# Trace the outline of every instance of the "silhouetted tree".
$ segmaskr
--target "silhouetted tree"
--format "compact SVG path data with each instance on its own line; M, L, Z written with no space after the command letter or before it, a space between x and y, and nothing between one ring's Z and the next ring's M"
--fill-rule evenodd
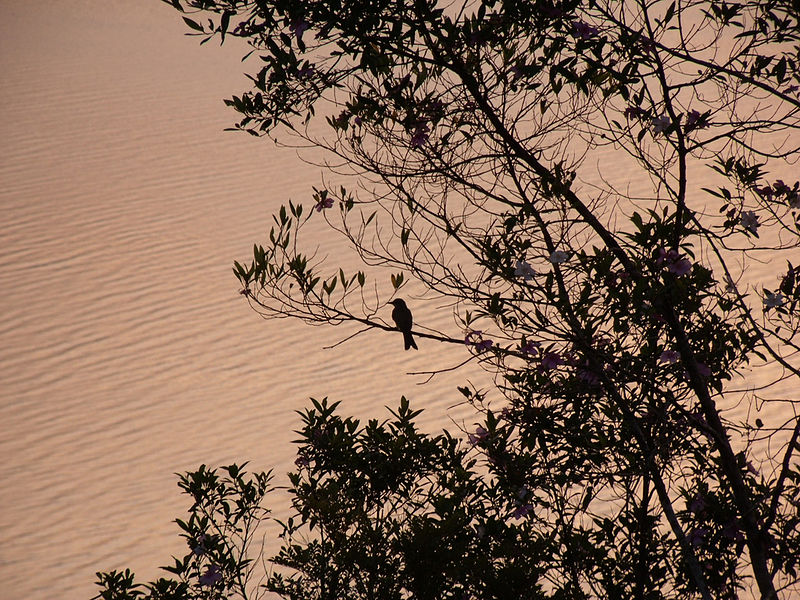
M265 586L287 598L733 598L746 588L765 600L799 594L800 426L797 397L771 398L774 383L798 390L799 267L800 183L783 181L800 155L799 7L793 2L478 0L474 2L171 0L187 22L198 37L242 36L254 47L253 89L226 102L242 115L236 127L254 135L291 134L338 157L358 181L358 190L315 188L312 208L289 202L251 259L233 268L248 302L262 315L393 330L378 314L387 306L381 283L389 272L392 294L411 279L431 297L454 304L460 333L414 331L414 336L463 345L498 383L490 393L460 388L485 421L464 440L420 435L407 402L384 424L338 417L334 405L318 401L306 412L292 492L297 516L284 525L283 544ZM366 266L353 274L328 265L306 251L301 227L312 218L323 218L356 249ZM200 576L193 557L175 571L187 597L246 596L234 569L213 561ZM774 379L753 391L744 378L754 357L767 362ZM746 276L758 259L775 263L775 279L759 283ZM757 408L782 401L784 421L763 424Z

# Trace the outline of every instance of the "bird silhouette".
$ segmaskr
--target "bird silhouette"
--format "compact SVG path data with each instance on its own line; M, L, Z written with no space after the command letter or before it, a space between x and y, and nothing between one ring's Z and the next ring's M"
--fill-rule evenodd
M398 298L390 302L394 307L392 313L392 317L399 331L403 332L404 342L404 349L407 350L411 348L418 349L411 332L413 322L412 313L408 308L404 300Z

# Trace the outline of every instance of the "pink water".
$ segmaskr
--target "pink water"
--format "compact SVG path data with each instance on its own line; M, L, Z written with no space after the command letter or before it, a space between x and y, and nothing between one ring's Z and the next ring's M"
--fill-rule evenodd
M426 411L424 425L432 430L470 418L454 386L476 376L475 370L457 370L421 387L408 372L455 365L460 355L422 342L419 353L403 353L400 338L372 332L328 351L322 348L353 332L307 327L294 322L262 321L243 303L230 269L233 258L247 258L253 243L265 237L271 212L288 199L310 202L310 186L320 181L322 172L262 140L221 131L235 119L221 99L246 86L236 47L198 46L174 11L156 0L54 0L45 4L0 0L0 309L0 577L3 599L86 599L94 593L94 571L130 567L144 577L155 577L158 565L184 550L171 520L185 509L172 474L200 465L249 460L255 469L275 468L279 475L290 469L296 414L310 395L342 400L345 411L365 417L379 416L403 394ZM416 305L416 321L459 334L447 307ZM342 246L321 233L320 243L334 258Z

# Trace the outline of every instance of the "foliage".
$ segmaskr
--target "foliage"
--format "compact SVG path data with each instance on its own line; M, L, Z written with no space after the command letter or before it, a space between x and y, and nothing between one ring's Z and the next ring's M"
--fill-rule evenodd
M104 600L131 600L142 598L156 600L176 600L189 598L207 600L235 597L248 598L248 587L254 567L253 560L249 555L258 525L268 518L269 512L263 505L265 496L272 490L270 484L271 474L263 472L248 474L242 465L233 464L219 469L209 469L203 465L196 471L179 476L179 488L192 499L188 520L175 519L190 550L182 559L174 558L174 564L162 567L176 579L161 578L148 584L137 584L129 570L97 574L102 591L95 597Z
M299 471L292 477L296 519L284 525L284 546L274 562L290 573L270 576L268 587L288 598L377 597L732 598L749 588L763 598L788 598L800 592L796 547L800 547L800 491L798 398L784 398L786 421L767 425L753 413L772 402L769 383L757 394L740 388L755 359L771 364L774 384L799 383L800 275L800 183L781 180L800 156L800 16L795 2L490 0L462 3L314 0L169 0L202 40L240 36L254 47L253 89L226 102L242 115L235 128L256 135L294 135L341 158L358 179L361 192L324 185L314 191L312 208L290 203L277 214L267 242L255 246L252 260L233 265L245 299L261 314L329 324L360 324L364 331L394 329L378 316L388 299L411 280L430 299L446 299L454 304L462 333L414 331L414 336L465 345L471 359L496 375L492 394L461 388L485 422L469 435L471 452L447 434L431 439L416 433L406 404L386 423L361 426L320 402L304 415ZM365 267L352 273L324 263L307 250L301 229L311 219L323 219L358 251ZM780 263L778 280L756 284L745 277L754 260Z

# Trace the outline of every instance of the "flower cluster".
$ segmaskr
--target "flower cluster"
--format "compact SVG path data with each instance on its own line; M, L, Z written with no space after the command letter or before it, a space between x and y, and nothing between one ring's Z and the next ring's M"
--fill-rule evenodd
M755 189L765 200L772 202L773 201L784 199L790 208L795 209L800 209L800 182L795 182L791 188L781 180L777 180L772 186L768 185L760 188Z
M530 264L523 260L524 261L517 260L515 264L514 277L520 278L524 281L530 281L537 274L534 270L530 265Z
M324 209L331 208L333 205L333 199L329 197L325 197L327 198L322 198L316 203L315 208L316 212L320 212Z
M660 247L657 252L656 261L656 265L660 267L666 266L667 270L671 273L677 276L682 276L690 272L692 268L692 264L687 257L682 258L676 250L672 249L668 250L664 247Z
M777 292L773 293L766 290L764 298L764 305L766 309L776 308L781 306L785 303L786 299L781 292Z
M626 118L641 118L648 114L646 110L638 106L630 106L625 109L624 114Z
M411 148L420 148L428 142L430 129L427 121L419 121L414 127L411 139Z
M199 582L202 586L206 586L211 587L218 583L222 580L222 574L220 571L218 565L212 564L207 567L205 571L199 578Z
M542 357L541 364L542 369L547 370L552 370L562 365L566 362L564 358L559 354L554 352L545 352Z
M696 129L700 129L709 127L708 118L708 113L703 114L696 110L691 110L687 115L685 124L684 125L684 131L687 133Z
M686 118L683 128L684 132L688 133L695 130L709 127L708 117L710 112L702 113L694 109L686 113ZM664 133L673 125L673 121L667 113L662 114L649 118L649 124L655 134ZM629 106L624 111L624 116L629 119L644 119L650 116L650 112L639 106ZM677 115L677 122L680 123L682 119L682 115Z
M290 25L289 29L292 34L296 37L298 44L302 42L302 37L304 32L308 30L310 27L309 23L302 19L295 19Z
M599 32L598 28L586 23L582 21L574 21L572 24L573 34L577 37L584 40L592 38L597 36Z
M314 73L315 69L310 63L306 61L302 68L298 69L298 77L305 79L306 78L310 78Z
M470 346L474 346L478 352L482 352L491 349L494 343L491 339L484 339L482 330L470 330L466 335L464 341L465 345Z
M677 363L680 359L680 355L677 351L671 350L664 350L661 354L659 358L659 362L666 364L672 364Z
M478 425L474 433L468 434L468 439L469 443L473 446L477 445L488 437L489 433L484 427Z
M757 235L757 231L760 224L758 219L758 215L753 211L743 211L740 216L740 223L743 228L752 234Z
M670 117L666 114L662 114L661 116L655 117L651 119L651 125L653 129L654 133L663 133L667 131L672 124Z

